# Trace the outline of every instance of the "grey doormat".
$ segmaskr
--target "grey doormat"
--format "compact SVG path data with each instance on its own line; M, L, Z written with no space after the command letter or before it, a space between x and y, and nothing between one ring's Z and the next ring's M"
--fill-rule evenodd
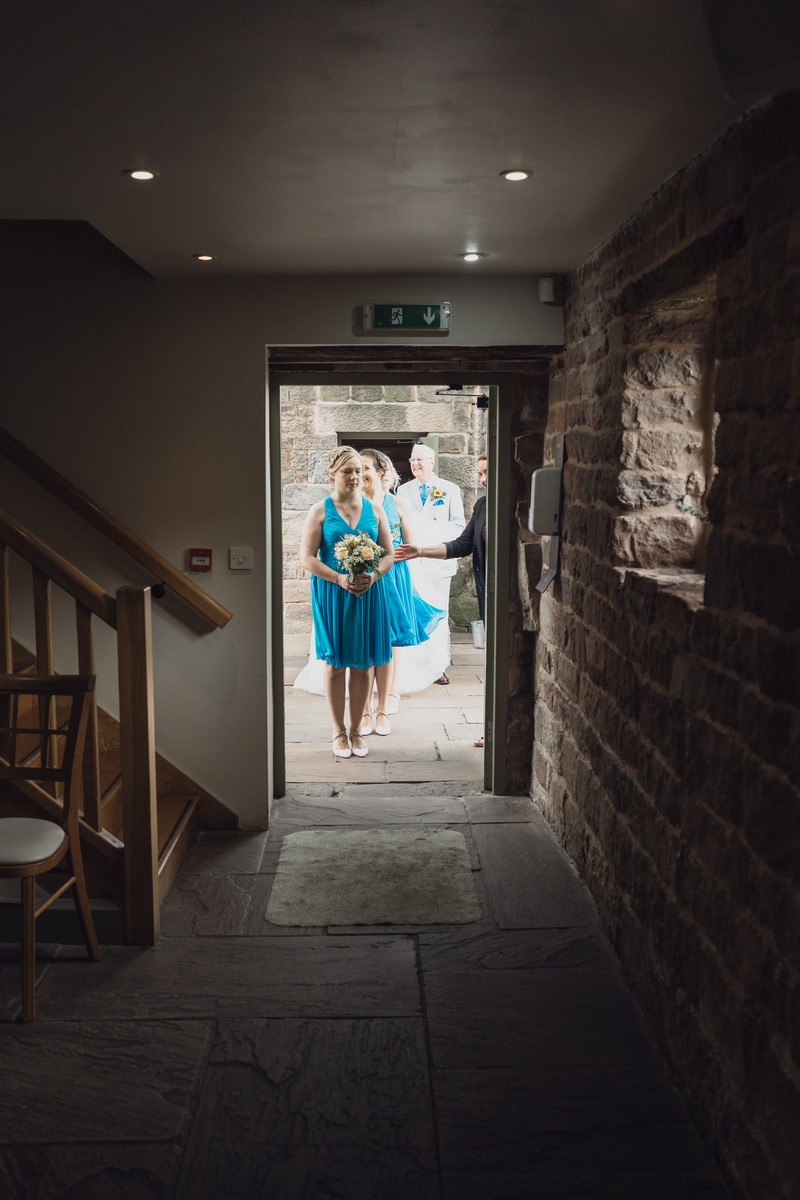
M480 919L481 913L464 836L457 831L432 828L407 830L343 829L301 831L284 838L266 915L269 922L281 926L465 924Z

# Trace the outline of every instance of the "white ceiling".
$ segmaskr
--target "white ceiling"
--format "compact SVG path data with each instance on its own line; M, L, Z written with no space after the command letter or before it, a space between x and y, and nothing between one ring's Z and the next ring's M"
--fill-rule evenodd
M3 97L1 219L84 219L156 278L188 274L547 273L571 269L645 201L664 180L724 129L744 106L726 95L703 4L694 0L230 0L31 0L4 5L0 23L0 75ZM134 185L122 172L145 165L159 172L154 183ZM498 172L516 164L533 169L527 183L507 184ZM474 247L488 256L469 268L457 256ZM192 261L198 251L217 256L207 267Z

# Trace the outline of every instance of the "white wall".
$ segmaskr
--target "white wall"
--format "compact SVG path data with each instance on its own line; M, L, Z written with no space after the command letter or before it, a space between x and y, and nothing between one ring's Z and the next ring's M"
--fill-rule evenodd
M267 815L266 542L268 531L265 490L266 424L265 345L352 344L354 308L366 302L450 300L454 310L449 345L560 344L561 311L539 304L535 279L460 277L229 279L155 282L106 249L64 246L51 237L45 247L27 247L3 296L2 425L176 565L182 566L189 545L213 546L214 571L194 577L235 614L225 629L198 635L154 602L157 748L239 815L243 827L263 827ZM144 574L0 459L0 504L111 591L128 582L145 581ZM116 675L110 643L104 638L98 668L100 703L115 712ZM254 571L241 574L227 570L227 548L233 544L254 547ZM17 627L26 642L31 631Z

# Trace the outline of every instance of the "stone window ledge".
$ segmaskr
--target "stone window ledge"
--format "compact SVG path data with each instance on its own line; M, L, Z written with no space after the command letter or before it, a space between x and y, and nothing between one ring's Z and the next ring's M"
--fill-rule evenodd
M620 586L627 591L649 596L666 593L684 601L688 607L695 610L704 606L705 575L691 568L669 567L654 569L626 567L616 569L620 579Z

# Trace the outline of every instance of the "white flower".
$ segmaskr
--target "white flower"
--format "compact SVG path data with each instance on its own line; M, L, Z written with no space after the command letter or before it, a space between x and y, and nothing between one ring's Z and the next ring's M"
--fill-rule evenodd
M378 545L365 533L345 535L334 547L334 555L341 564L342 571L346 571L351 584L357 574L372 571L386 551Z

